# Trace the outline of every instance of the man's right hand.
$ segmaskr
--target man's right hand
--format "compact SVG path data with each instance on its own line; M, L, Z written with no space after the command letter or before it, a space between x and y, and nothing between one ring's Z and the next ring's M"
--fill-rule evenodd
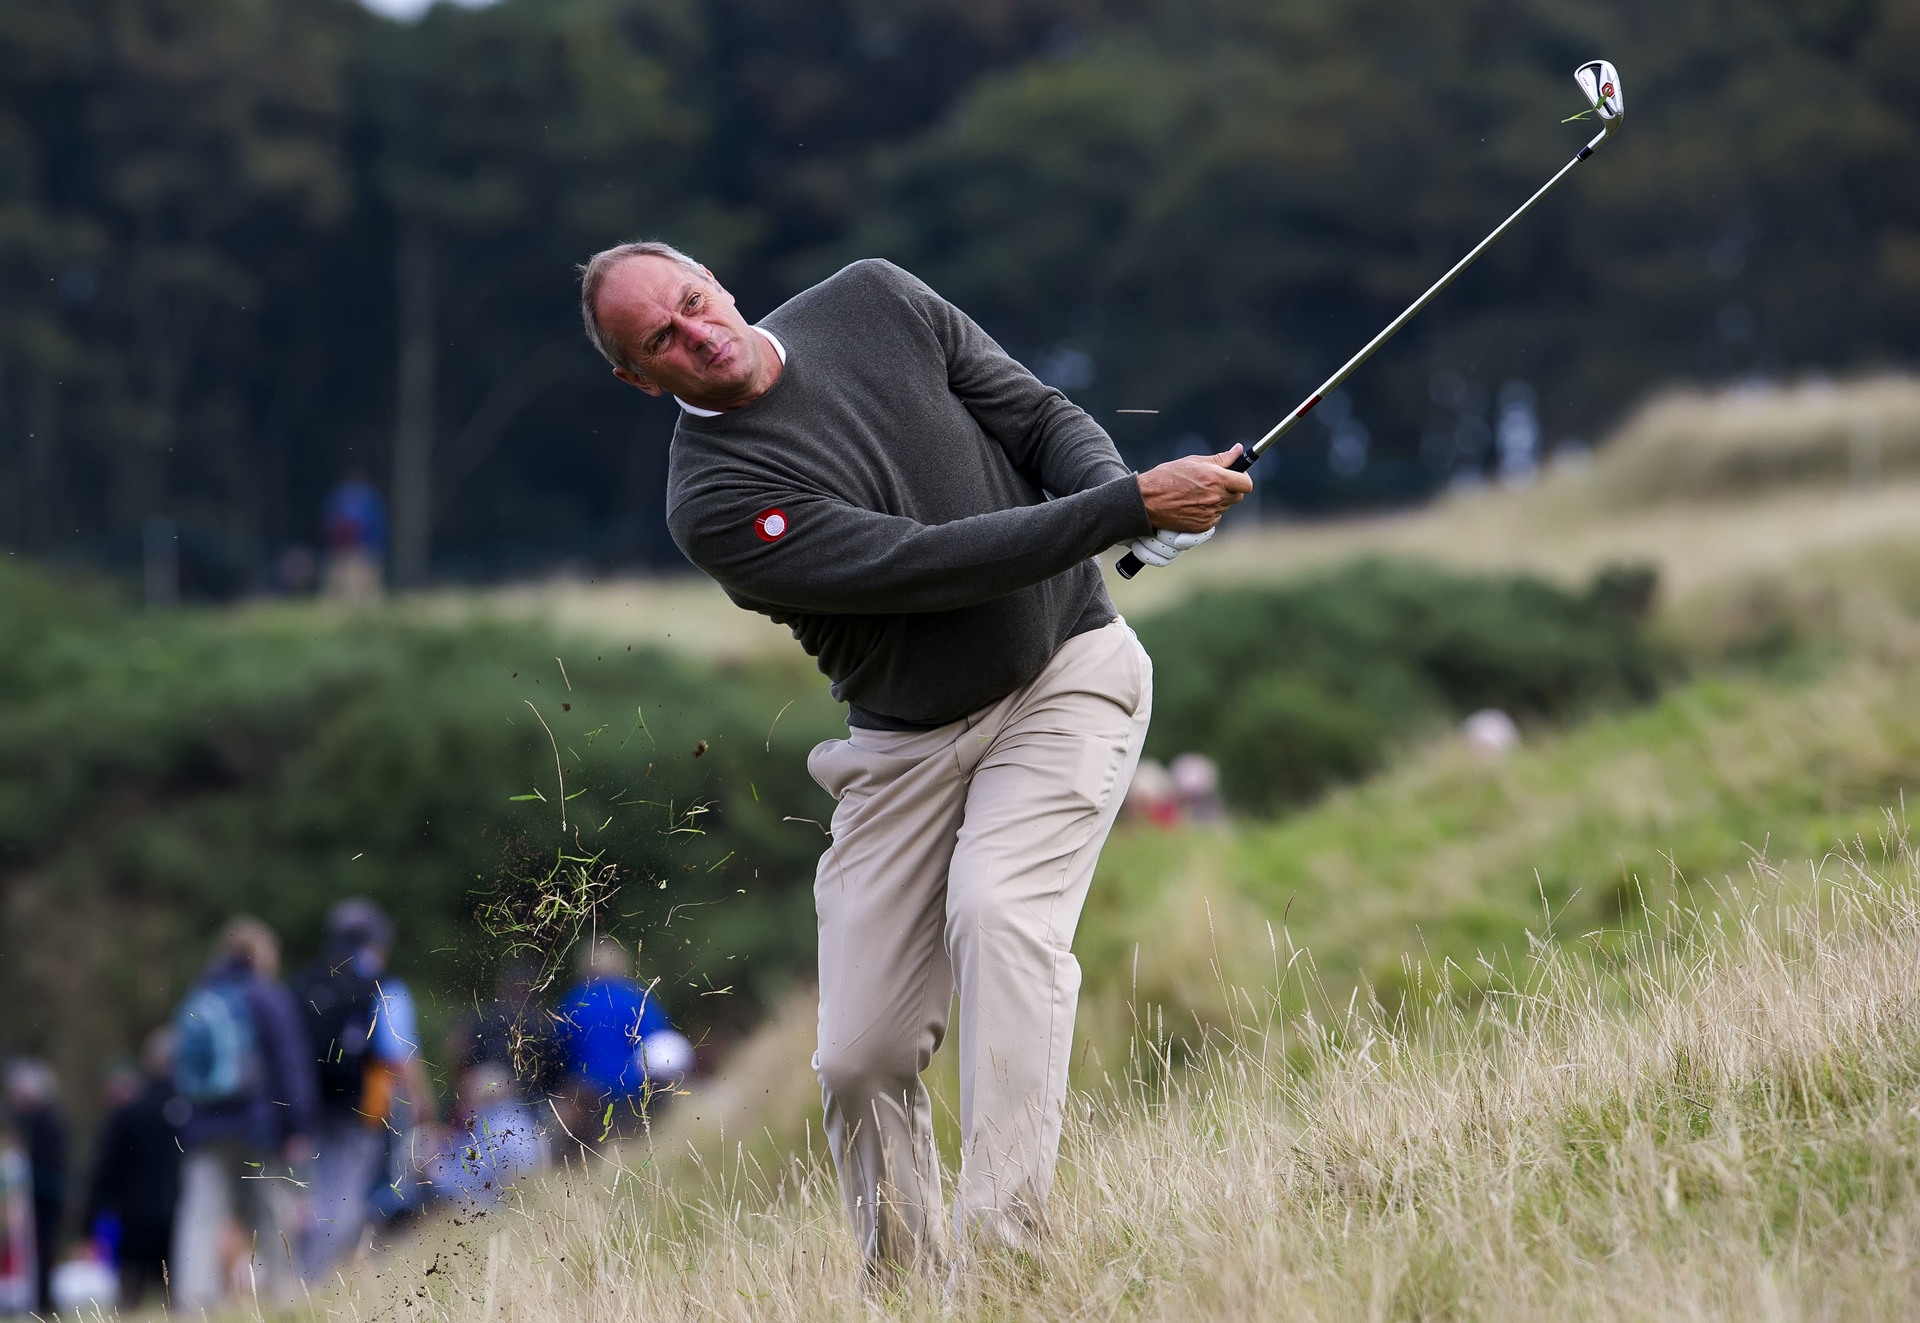
M1139 475L1138 482L1150 522L1154 529L1198 534L1212 529L1229 509L1253 489L1250 475L1227 468L1239 456L1241 447L1237 445L1226 452L1209 456L1190 456L1170 461Z

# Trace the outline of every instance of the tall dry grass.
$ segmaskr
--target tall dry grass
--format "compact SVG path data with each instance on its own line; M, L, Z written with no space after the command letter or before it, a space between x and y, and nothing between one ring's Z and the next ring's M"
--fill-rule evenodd
M996 1318L1895 1317L1920 1308L1920 859L1891 818L1884 842L1793 869L1757 861L1742 885L1723 884L1707 908L1668 907L1621 946L1546 933L1512 969L1478 968L1479 999L1411 998L1397 1020L1355 999L1284 1019L1274 1013L1281 985L1313 990L1312 957L1275 934L1273 987L1222 990L1240 1010L1234 1022L1184 1054L1148 1010L1131 1068L1073 1101L1047 1252L977 1262L950 1296L933 1284L877 1295L864 1290L816 1132L783 1162L755 1162L745 1143L687 1175L688 1158L647 1145L524 1190L516 1207L439 1231L324 1305L328 1316L514 1321L689 1318L814 1319L861 1316Z
M1841 385L1818 381L1788 385L1744 386L1720 391L1676 390L1653 397L1611 438L1593 466L1591 488L1603 504L1637 506L1749 496L1761 490L1821 483L1871 487L1887 477L1920 473L1920 383L1906 377L1884 376Z

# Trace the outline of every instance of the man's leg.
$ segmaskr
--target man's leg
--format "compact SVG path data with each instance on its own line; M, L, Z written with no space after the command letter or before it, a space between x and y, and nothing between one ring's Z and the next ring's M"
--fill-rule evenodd
M227 1150L222 1146L205 1146L189 1151L181 1162L180 1190L170 1267L171 1306L176 1310L197 1310L217 1305L227 1293L221 1253L221 1242L233 1217Z
M988 717L1003 722L990 736L973 776L948 882L948 942L959 988L963 1154L956 1222L961 1236L1029 1247L1041 1230L1057 1155L1081 971L1069 949L1097 859L1139 758L1151 712L1151 664L1130 630L1119 622L1068 641L1040 677Z
M123 1311L133 1312L149 1294L162 1294L164 1303L164 1262L171 1252L172 1224L171 1219L159 1221L134 1220L123 1224L118 1256L119 1304Z
M370 1211L370 1196L387 1157L384 1131L371 1130L356 1116L328 1121L320 1131L312 1176L311 1205L313 1221L301 1245L302 1277L310 1283L325 1279L338 1264L352 1255L363 1239Z
M965 798L953 744L966 728L958 723L926 733L853 731L848 740L817 745L808 763L815 779L837 799L831 844L820 860L815 889L819 928L820 1024L814 1065L821 1082L827 1136L859 1247L870 1271L938 1265L942 1182L932 1132L931 1103L920 1077L944 1037L952 994L951 972L943 945L945 880Z
M253 1149L241 1160L238 1195L242 1229L245 1234L244 1257L250 1296L269 1305L286 1306L296 1298L298 1282L297 1239L300 1233L300 1197L289 1167L274 1148Z

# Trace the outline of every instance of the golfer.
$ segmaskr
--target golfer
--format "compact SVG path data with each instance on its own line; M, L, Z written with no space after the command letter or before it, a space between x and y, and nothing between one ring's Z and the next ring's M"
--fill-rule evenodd
M875 259L854 263L749 326L711 272L668 245L646 241L599 252L581 270L586 331L622 381L682 406L670 453L666 516L676 544L740 605L788 626L848 707L849 736L814 748L809 771L838 802L816 880L820 999L817 1055L827 1135L864 1260L877 1275L944 1261L941 1178L923 1073L946 1035L957 988L963 1148L955 1222L960 1251L1037 1243L1056 1162L1080 972L1070 947L1096 861L1139 757L1151 710L1151 663L1107 596L1096 554L1121 542L1158 565L1205 537L1252 483L1226 467L1238 452L1176 460L1136 476L1090 417L1017 363L963 313L899 267Z

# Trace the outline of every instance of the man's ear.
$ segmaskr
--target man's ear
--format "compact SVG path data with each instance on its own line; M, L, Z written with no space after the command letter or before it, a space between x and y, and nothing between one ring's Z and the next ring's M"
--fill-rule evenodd
M643 374L623 367L616 366L612 370L614 375L620 380L642 391L650 396L659 397L664 393L662 388L648 380Z

